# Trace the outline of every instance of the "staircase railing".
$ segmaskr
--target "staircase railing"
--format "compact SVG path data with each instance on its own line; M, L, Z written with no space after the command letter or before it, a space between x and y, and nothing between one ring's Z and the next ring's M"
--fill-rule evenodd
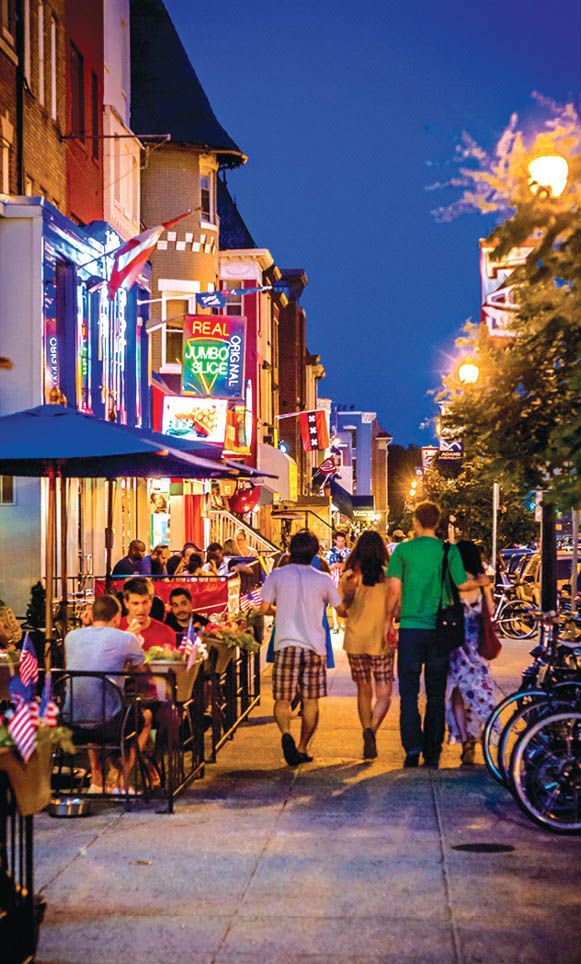
M257 530L226 510L210 510L210 535L211 541L219 542L222 546L226 539L234 539L237 531L242 530L246 535L249 545L263 552L276 552L280 551L278 546L273 543Z

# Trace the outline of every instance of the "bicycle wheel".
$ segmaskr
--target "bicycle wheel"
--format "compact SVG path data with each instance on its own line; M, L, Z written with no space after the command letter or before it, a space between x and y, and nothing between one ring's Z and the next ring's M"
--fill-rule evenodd
M539 688L528 690L520 690L513 693L500 702L490 715L484 727L482 739L483 754L486 767L491 776L500 783L504 783L498 760L499 743L502 732L507 723L519 709L530 704L536 700L546 699L546 691Z
M501 631L510 638L521 639L528 639L532 637L536 630L535 612L534 608L524 602L518 600L514 600L508 603L500 615L499 621L502 626Z
M544 719L546 716L575 709L566 699L557 699L546 693L544 699L540 698L529 704L518 709L508 721L504 727L500 736L497 753L497 765L504 784L513 792L510 764L513 749L516 743L527 729L540 719Z
M510 767L515 799L525 814L539 826L556 833L569 834L581 834L581 712L569 711L552 714L539 720L523 734L514 747Z

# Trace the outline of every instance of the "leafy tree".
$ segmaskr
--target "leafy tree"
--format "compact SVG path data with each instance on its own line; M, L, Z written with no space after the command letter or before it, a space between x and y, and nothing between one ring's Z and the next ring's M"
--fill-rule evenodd
M490 551L491 547L492 512L492 489L484 471L485 462L480 456L464 460L461 464L448 466L440 461L424 474L423 492L424 498L437 502L442 510L442 530L446 534L448 521L453 517L455 526L461 531L462 537L480 542ZM538 537L538 526L534 520L534 512L523 500L518 488L502 488L498 519L498 545L502 547L517 543L527 543Z
M390 523L396 523L395 527L404 528L405 519L404 510L410 487L410 479L414 477L416 467L421 467L421 452L418 446L411 444L406 448L398 444L393 444L389 446L388 463L388 484L390 515Z
M581 195L581 130L579 117L572 104L562 108L545 101L551 112L544 129L530 145L513 118L491 158L469 141L463 154L477 165L462 170L464 193L460 202L436 213L442 219L468 209L495 212L503 219L488 237L499 259L531 239L535 245L525 264L513 272L508 283L515 286L516 302L508 327L509 337L490 338L486 329L467 325L458 344L476 356L481 375L475 385L461 385L455 371L444 382L444 389L438 397L443 406L442 430L462 436L468 457L481 459L482 479L499 481L508 490L524 495L532 489L545 489L547 500L566 510L581 503L581 221L579 214ZM532 195L528 165L534 157L556 153L566 158L569 166L567 186L561 197L547 197L544 190Z

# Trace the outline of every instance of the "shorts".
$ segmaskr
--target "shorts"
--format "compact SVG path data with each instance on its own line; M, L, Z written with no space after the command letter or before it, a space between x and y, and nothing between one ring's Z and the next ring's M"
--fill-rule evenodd
M394 678L394 652L392 651L385 654L376 655L347 653L351 671L352 680L356 683L370 683L373 675L375 682L379 684L386 685L393 682Z
M311 650L290 646L274 652L273 681L273 700L284 700L291 702L298 690L305 699L317 699L327 695L327 687L325 657Z

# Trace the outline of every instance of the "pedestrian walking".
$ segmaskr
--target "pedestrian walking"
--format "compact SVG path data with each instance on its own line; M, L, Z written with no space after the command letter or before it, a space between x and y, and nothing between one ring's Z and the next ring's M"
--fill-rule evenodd
M276 613L275 626L273 679L274 717L282 736L281 743L287 765L295 766L313 759L308 754L308 745L316 729L318 721L318 699L327 695L325 656L325 633L322 621L322 609L327 606L340 607L341 598L337 589L329 576L313 568L310 564L320 548L316 536L306 529L293 535L290 546L290 564L272 571L262 586L262 614ZM292 701L298 690L302 699L301 736L297 747L291 733Z
M492 615L494 606L490 587L460 592L464 611L465 642L463 646L451 653L446 696L446 720L448 728L449 742L460 742L462 746L461 761L463 765L473 765L475 755L475 744L481 737L483 726L497 703L487 660L478 653L482 621L485 609ZM469 580L484 572L483 562L477 545L473 541L462 540L456 544Z
M344 602L338 614L347 616L343 647L347 653L353 681L357 684L357 705L363 732L363 758L370 759L377 757L376 734L390 706L394 673L394 648L385 641L388 584L385 575L388 557L385 544L379 533L370 530L362 533L346 563L346 569L341 579L340 590ZM375 685L375 704L373 702Z
M402 743L406 753L404 767L417 767L422 753L425 766L438 767L445 728L445 697L449 657L439 652L435 629L441 594L444 546L435 533L441 516L439 508L435 503L425 501L416 506L413 519L414 539L398 544L391 556L388 569L388 591L386 637L391 633L397 609L401 607L398 653L398 675L401 705L400 710L400 728ZM448 574L459 590L472 590L489 584L489 579L483 575L468 581L458 549L450 544L448 555ZM418 709L418 697L423 666L427 704L423 724ZM442 604L447 607L450 603L447 581L443 588Z

